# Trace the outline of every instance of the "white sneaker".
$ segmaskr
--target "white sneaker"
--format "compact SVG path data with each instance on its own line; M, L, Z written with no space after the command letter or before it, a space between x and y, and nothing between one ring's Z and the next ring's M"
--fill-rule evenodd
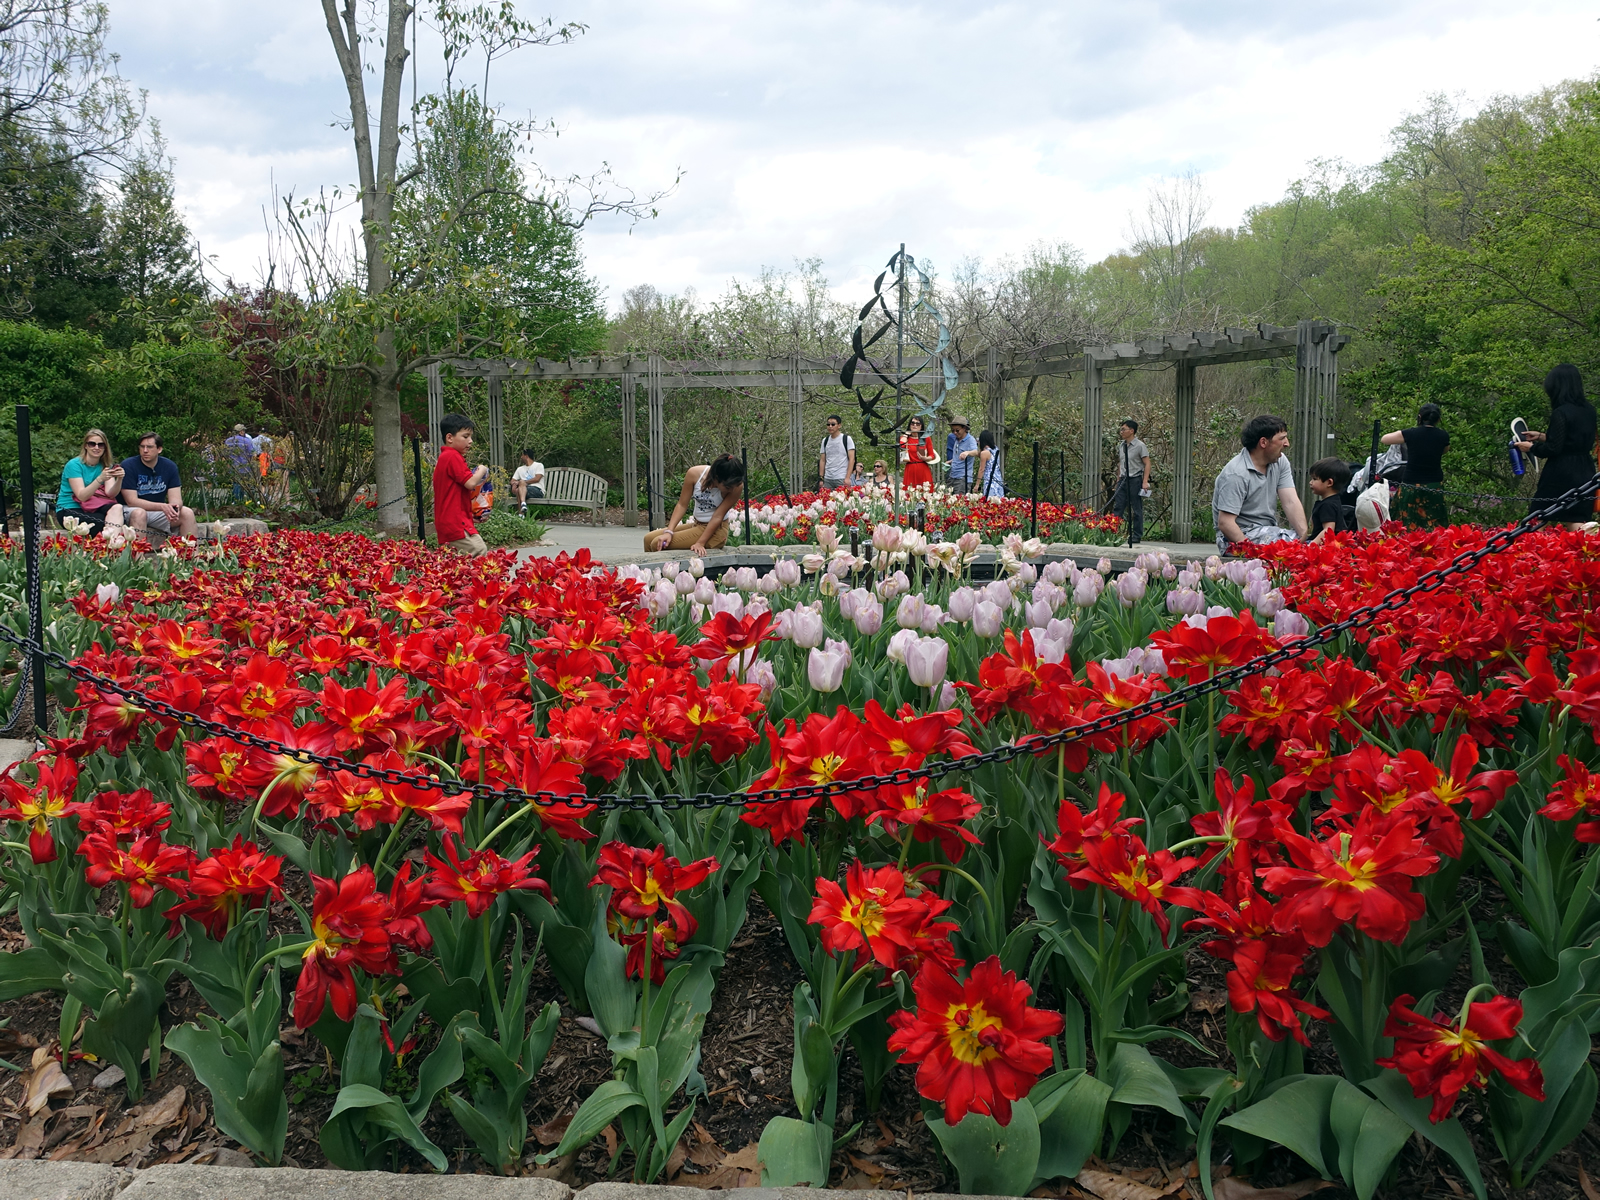
M527 514L527 508L526 504L522 504L519 509L519 516L525 517Z

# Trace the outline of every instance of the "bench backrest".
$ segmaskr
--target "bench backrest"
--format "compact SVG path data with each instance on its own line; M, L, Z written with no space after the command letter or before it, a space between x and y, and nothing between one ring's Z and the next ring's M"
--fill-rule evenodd
M558 467L547 469L544 483L545 499L604 505L609 484L603 477L583 469Z

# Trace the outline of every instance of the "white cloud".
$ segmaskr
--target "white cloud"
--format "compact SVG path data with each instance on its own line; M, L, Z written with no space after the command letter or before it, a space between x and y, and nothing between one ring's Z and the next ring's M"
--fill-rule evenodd
M1368 163L1383 155L1389 129L1433 92L1464 93L1471 103L1593 72L1600 30L1591 7L1566 0L1514 7L1482 0L1354 0L1333 10L1241 0L1021 3L675 0L593 0L553 14L591 27L572 46L524 50L496 66L491 92L512 113L556 117L564 132L539 147L549 171L589 173L604 159L624 181L646 191L688 173L653 223L599 219L585 235L589 263L613 297L636 282L716 294L729 277L819 256L841 293L854 296L899 241L940 266L1016 253L1037 241L1070 241L1095 258L1123 243L1129 216L1156 179L1192 168L1204 173L1215 222L1237 223L1250 205L1272 200L1317 157ZM130 80L148 88L178 163L180 199L204 244L233 275L249 276L265 255L261 211L273 188L302 193L353 179L343 86L315 0L113 0L113 40ZM422 30L423 88L436 76L438 57Z

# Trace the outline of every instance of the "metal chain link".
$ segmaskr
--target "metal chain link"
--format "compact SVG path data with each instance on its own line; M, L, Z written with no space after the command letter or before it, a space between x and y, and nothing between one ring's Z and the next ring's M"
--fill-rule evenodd
M1033 736L986 752L882 774L757 791L729 793L605 794L594 796L494 787L485 783L442 779L323 755L198 717L140 690L91 672L0 625L0 639L13 643L96 689L136 701L143 710L198 730L307 765L315 765L383 783L454 795L467 793L488 803L511 800L544 805L593 806L602 811L625 809L648 811L664 808L710 808L819 799L886 786L900 787L1043 752L1106 733L1145 718L1162 715L1195 700L1236 686L1248 678L1288 662L1407 605L1416 596L1433 590L1550 521L1540 512L1490 535L1481 547L1461 553L1445 565L1422 574L1412 585L1389 592L1384 598L1283 647L1217 673L1201 683L1186 684L1132 707L1053 734ZM1553 510L1595 494L1600 488L1600 474L1552 500Z

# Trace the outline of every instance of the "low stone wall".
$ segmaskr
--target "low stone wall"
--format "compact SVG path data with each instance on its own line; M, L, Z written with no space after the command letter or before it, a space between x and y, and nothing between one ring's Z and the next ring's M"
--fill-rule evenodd
M0 1161L0 1200L207 1200L707 1200L704 1190L674 1186L600 1183L576 1191L555 1180L536 1178L501 1178L479 1175L440 1175L183 1165L163 1165L140 1171L82 1163L39 1161ZM909 1200L906 1193L878 1191L840 1191L805 1188L739 1188L739 1200ZM961 1200L965 1198L929 1193L915 1200Z

